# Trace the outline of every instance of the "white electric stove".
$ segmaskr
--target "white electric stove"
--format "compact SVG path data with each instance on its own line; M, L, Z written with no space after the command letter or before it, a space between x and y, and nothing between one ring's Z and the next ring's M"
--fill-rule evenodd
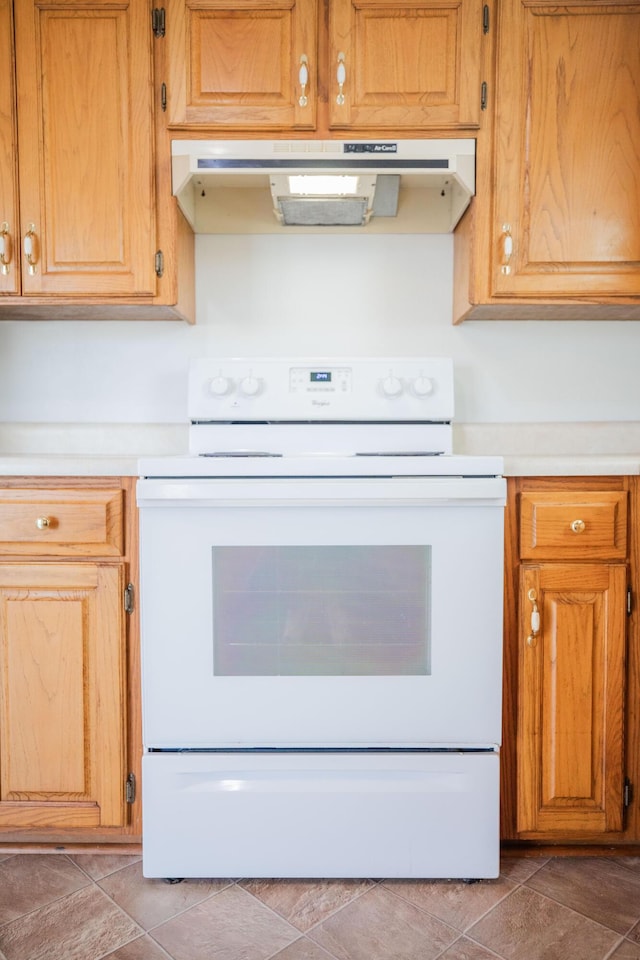
M171 877L486 877L497 876L500 742L504 479L500 458L456 456L452 453L453 367L445 358L218 358L193 361L189 376L190 455L142 459L137 491L140 510L144 753L143 764L143 862L145 875Z

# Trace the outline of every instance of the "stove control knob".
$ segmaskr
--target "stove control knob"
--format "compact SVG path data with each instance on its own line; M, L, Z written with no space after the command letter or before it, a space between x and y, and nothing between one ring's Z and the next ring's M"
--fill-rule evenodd
M262 391L262 384L261 380L251 375L249 375L240 381L239 388L240 392L245 396L250 397L256 396Z
M213 396L222 397L227 395L232 390L232 382L229 378L219 375L210 380L209 385L209 391Z
M419 376L412 382L412 389L416 396L421 397L425 397L434 392L434 382L430 378L423 376Z
M391 374L390 374L381 381L381 389L384 396L391 398L400 396L403 391L403 385L401 380Z

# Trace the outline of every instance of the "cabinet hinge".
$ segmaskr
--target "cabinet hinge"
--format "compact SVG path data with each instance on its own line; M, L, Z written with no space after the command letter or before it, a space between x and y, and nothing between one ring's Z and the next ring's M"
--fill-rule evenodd
M483 28L483 33L486 34L489 32L490 26L490 13L488 4L483 5L483 20L482 24Z
M625 778L623 788L623 806L626 810L629 807L633 799L633 785L629 779L630 778Z
M127 804L134 804L136 797L136 779L134 773L129 773L125 782L125 798Z
M627 587L627 604L626 608L627 616L631 616L633 608L632 601L632 592L631 587Z
M166 111L167 105L167 90L166 83L163 82L161 85L161 108L163 112Z
M481 85L481 109L484 110L487 108L487 82L483 81Z
M155 272L158 278L162 278L164 271L164 256L162 250L158 250L155 255Z
M152 26L154 37L161 38L165 36L165 8L154 8L152 11Z
M132 583L128 583L124 591L124 609L125 613L130 614L134 613L134 587Z

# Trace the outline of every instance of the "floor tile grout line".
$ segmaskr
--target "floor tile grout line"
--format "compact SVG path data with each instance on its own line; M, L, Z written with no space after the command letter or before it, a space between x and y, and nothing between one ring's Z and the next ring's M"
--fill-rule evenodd
M144 931L150 935L161 926L174 920L195 908L213 899L225 891L236 885L236 881L231 881L224 886L217 890L213 891L198 901L189 905L168 917L158 923L154 924Z
M586 919L599 926L603 929L615 934L624 939L626 935L596 919L592 916L579 910L548 894L527 886L526 882L521 885L528 888L526 889L538 895L575 914L583 919ZM632 929L638 921L635 922L630 929Z
M451 944L443 949L434 960L439 960L457 943L465 939L477 946L497 960L507 960L502 954L498 954L493 948L481 943L473 938L462 932L459 937Z
M201 899L186 906L170 916L149 927L145 927L131 914L121 905L105 890L96 881L96 884L104 895L109 899L135 923L145 934L149 934L154 930L163 925L177 918L197 906L206 902L234 885L236 881L229 881L227 884L219 889L212 891ZM183 882L189 882L185 879Z
M90 882L95 883L95 879L82 867L78 864L74 862L69 854L65 853L63 854L61 853L57 856L63 856L70 864L81 872Z
M120 912L135 924L139 932L137 936L125 941L114 948L110 949L109 953L103 954L99 957L93 958L93 960L103 960L116 950L118 950L145 935L146 932L137 921L133 918L109 897L109 895L98 886L97 882L89 877L89 883L60 897L55 898L41 905L34 910L22 915L9 923L21 921L42 909L46 908L78 893L87 889L91 886L95 887L102 894L114 904ZM6 960L5 955L0 948L0 960ZM4 927L8 924L0 925L0 932ZM174 958L168 958L168 960L174 960Z
M260 899L257 895L252 893L244 887L240 888L251 895L263 906L268 907L278 918L286 921L303 936L308 937L307 935L323 923L336 916L343 910L355 902L363 896L373 891L376 887L385 882L382 880L372 880L369 878L365 878L371 885L353 896L351 900L332 911L320 920L310 926L305 930L301 930L290 920ZM307 883L322 882L333 878L306 878ZM263 878L243 878L243 881L250 882ZM241 880L237 884L241 886ZM298 882L305 882L304 879ZM274 881L278 878L272 878ZM335 878L337 881L341 878Z
M325 947L312 940L303 933L284 948L279 948L272 954L268 957L262 959L265 960L273 960L281 953L283 949L286 949L304 939L306 942L323 951L326 955L327 960L338 960L335 954L331 952Z
M389 887L387 889L402 901L415 907L427 916L445 924L450 927L461 935L465 935L473 926L489 914L501 903L514 893L523 884L511 881L515 885L508 891L464 928L459 928L455 926L449 921L447 921L433 913Z
M524 860L527 862L538 861L538 864L534 870L524 880L518 881L520 884L524 884L525 882L533 877L549 863L552 858L539 858L523 857L518 859ZM508 875L500 873L509 879ZM513 858L505 858L509 860Z
M358 899L359 895L354 896L348 903L340 907L324 918L305 930L302 930L286 917L268 904L255 894L241 885L243 881L250 882L266 878L242 878L242 881L238 881L238 885L243 891L251 896L259 904L267 909L277 918L289 924L299 935L292 942L292 943L301 938L309 939L308 933L327 920L331 917L339 913L341 909ZM309 878L308 882L316 882L321 879L326 878ZM277 881L278 878L268 878ZM366 889L363 893L369 892ZM304 880L299 882L305 882Z
M487 945L483 943L479 940L468 933L463 934L470 942L493 955L499 960L506 960L503 954L499 954L494 948Z
M10 920L0 923L0 932L9 925L18 921L21 921L35 913L39 910L43 909L63 900L68 897L94 884L94 881L81 870L80 871L87 881L84 885L66 893L58 896L54 896L52 899L40 904L32 909ZM31 857L33 854L16 854L15 857L24 856Z
M92 877L85 868L71 858L74 856L71 854L65 854L71 863L87 875L92 881L96 883L109 877L113 876L120 871L124 870L138 862L140 862L141 858L134 860L115 868L114 870L99 877ZM88 856L88 854L77 854L75 855L80 857L84 856Z
M625 862L633 858L629 857L611 855L603 858L622 867L629 872L637 876L640 876L640 863L632 866ZM638 855L634 858L640 861L640 848L639 846Z
M543 896L557 904L571 910L575 913L615 933L624 938L627 938L629 934L640 921L640 905L638 917L632 921L631 926L623 933L601 921L596 919L590 914L568 904L549 893L544 893L534 887L529 887L528 882L534 875L523 882L522 886L526 886L530 890Z
M138 940L142 940L145 936L149 936L147 932L143 930L141 935L136 936L126 941L118 946L114 949L110 949L107 953L103 954L99 957L95 958L95 960L106 960L115 953L132 943L134 943ZM153 938L152 939L155 946L160 950L161 950L167 960L175 960L175 958L171 955Z
M610 951L607 952L601 960L608 960L613 957L618 948L624 943L626 938L622 935L619 940L614 944Z

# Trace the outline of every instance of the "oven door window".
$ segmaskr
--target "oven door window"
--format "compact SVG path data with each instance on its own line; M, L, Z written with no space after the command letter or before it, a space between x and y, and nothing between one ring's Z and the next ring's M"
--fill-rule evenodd
M412 545L317 546L213 546L213 585L214 675L221 676L421 676L430 674L430 617L431 547Z

